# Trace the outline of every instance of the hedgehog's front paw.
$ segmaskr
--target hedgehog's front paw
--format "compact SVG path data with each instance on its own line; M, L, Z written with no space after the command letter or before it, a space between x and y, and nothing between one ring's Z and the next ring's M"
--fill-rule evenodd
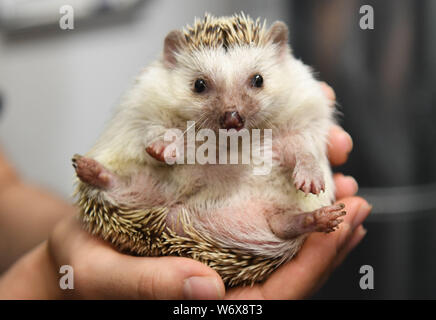
M177 158L176 148L172 148L173 144L171 142L167 142L162 140L157 140L146 147L146 152L152 157L157 160L161 162L165 162L171 164L175 162Z
M97 161L93 159L89 158L77 154L73 156L72 161L73 167L75 168L77 176L81 181L94 187L106 189L112 186L114 179L113 174Z
M314 194L318 194L322 191L325 191L325 184L323 174L321 170L317 164L313 164L302 162L297 161L297 162L293 171L293 178L294 184L297 190L301 190L306 194L310 193Z

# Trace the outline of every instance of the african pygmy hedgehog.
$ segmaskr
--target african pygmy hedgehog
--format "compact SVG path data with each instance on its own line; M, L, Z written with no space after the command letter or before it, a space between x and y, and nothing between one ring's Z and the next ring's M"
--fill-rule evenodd
M96 144L85 156L74 155L73 162L78 179L77 191L81 220L88 231L110 242L123 252L144 256L178 255L198 260L217 270L227 286L248 285L264 280L270 273L297 253L308 234L312 232L332 232L342 220L338 217L345 214L343 205L332 205L334 198L334 186L326 152L327 133L334 121L334 112L308 67L292 56L288 43L288 29L284 23L276 22L267 30L266 25L243 14L219 18L207 14L192 27L170 32L165 38L163 55L140 74L134 86L127 94ZM224 144L214 138L222 133L242 138L242 133L247 134L245 141L251 149L249 162L233 164L218 163L218 149ZM272 133L271 148L254 143L254 129ZM201 153L206 136L208 144L207 152L202 155L210 161L185 162L187 155ZM180 149L174 148L175 142L164 138L170 129L177 130ZM224 149L242 157L246 149L226 145ZM256 170L259 163L270 163L271 167L261 175ZM192 132L196 138L193 145L186 141Z

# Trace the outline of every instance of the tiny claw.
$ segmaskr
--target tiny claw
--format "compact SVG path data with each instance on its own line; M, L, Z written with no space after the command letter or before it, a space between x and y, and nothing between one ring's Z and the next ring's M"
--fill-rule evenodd
M76 170L78 166L77 165L77 161L82 158L82 156L78 154L74 154L71 160L72 161L72 165Z

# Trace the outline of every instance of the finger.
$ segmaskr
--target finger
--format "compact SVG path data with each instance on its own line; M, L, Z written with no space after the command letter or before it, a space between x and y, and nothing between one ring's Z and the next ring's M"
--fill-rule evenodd
M367 231L362 225L359 225L354 231L352 235L350 236L349 240L345 245L341 251L339 252L338 257L335 262L334 267L335 268L341 264L346 257L363 239L366 235Z
M336 199L341 199L343 198L352 196L356 194L358 190L358 185L356 181L353 177L349 176L344 176L344 175L340 173L336 173L335 175L334 173L334 181L336 189L335 192Z
M336 269L343 261L351 250L355 248L362 240L366 234L366 229L363 228L362 225L359 225L350 236L348 241L344 248L339 252L335 261L333 264L332 270ZM324 284L328 280L330 273L325 273L318 282L313 292L317 292Z
M94 287L96 291L96 296L100 297L105 295L109 298L137 299L223 299L225 289L222 281L217 273L200 262L191 259L178 257L149 257L145 258L123 255L106 247L106 253L102 249L94 253L97 258L91 268L93 275L105 275L95 278Z
M329 133L328 154L329 159L332 165L338 166L346 162L348 155L351 151L353 146L353 143L350 135L341 128L340 126L334 125L331 129Z
M329 157L333 165L340 165L345 163L348 154L352 148L352 142L351 138L343 129L338 126L334 126L330 132ZM332 101L333 106L336 98L334 90L325 82L320 82L321 87L324 93L328 99Z
M300 299L311 294L325 275L331 272L338 253L347 241L355 228L367 217L371 209L365 200L359 197L350 197L341 200L345 205L347 213L344 217L344 221L340 224L339 229L334 232L328 234L314 233L309 236L298 254L294 259L277 270L271 276L261 287L262 295L268 299Z
M320 82L321 87L323 91L327 98L333 102L333 104L336 99L336 96L334 90L325 82Z
M221 279L215 271L204 264L192 259L177 257L136 257L123 254L115 250L106 242L93 237L81 229L77 221L69 220L54 231L54 239L50 240L52 250L58 258L56 259L58 264L69 264L74 268L75 285L74 290L76 296L80 298L135 299L220 299L224 297L225 288Z

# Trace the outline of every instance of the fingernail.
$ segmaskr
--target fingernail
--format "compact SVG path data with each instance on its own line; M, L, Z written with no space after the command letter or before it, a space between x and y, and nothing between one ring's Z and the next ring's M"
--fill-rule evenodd
M348 176L344 176L344 178L348 180L354 185L353 190L355 190L355 194L358 190L358 184L356 180L355 181L354 177L350 176L346 175Z
M346 153L349 154L353 148L353 141L351 137L347 132L343 131L342 130L343 139L348 140L347 146Z
M359 225L363 223L363 222L367 217L371 211L372 209L372 205L371 205L366 202L364 202L359 208L355 217L352 223L352 228L353 230Z
M195 276L185 280L183 289L185 298L192 300L202 300L200 299L209 300L214 300L223 298L221 290L218 282L216 278L210 277L203 277Z

